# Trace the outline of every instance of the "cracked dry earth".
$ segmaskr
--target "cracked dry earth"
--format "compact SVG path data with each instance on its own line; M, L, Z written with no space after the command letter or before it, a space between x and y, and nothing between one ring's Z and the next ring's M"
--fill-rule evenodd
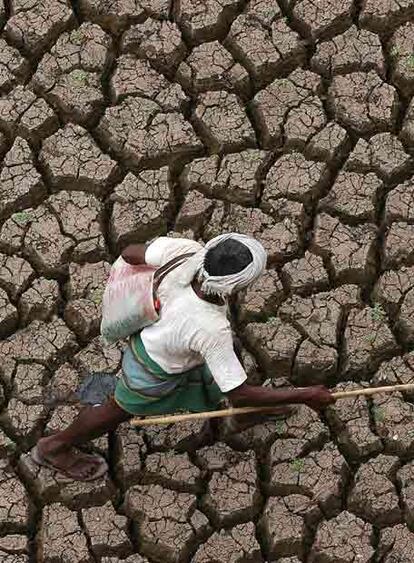
M198 423L134 431L127 425L87 446L108 458L109 476L93 483L77 483L32 464L28 452L40 436L63 428L79 411L73 392L89 371L119 372L122 346L103 347L99 335L101 297L110 266L122 246L164 234L205 240L230 229L260 237L269 252L269 271L234 307L234 325L242 341L250 382L261 383L270 378L275 385L324 383L333 389L352 389L359 385L414 382L414 0L170 0L8 0L0 4L0 559L1 563L255 563L277 561L288 563L413 563L414 554L414 394L342 400L320 416L303 406L286 422L259 425L222 442L207 439Z

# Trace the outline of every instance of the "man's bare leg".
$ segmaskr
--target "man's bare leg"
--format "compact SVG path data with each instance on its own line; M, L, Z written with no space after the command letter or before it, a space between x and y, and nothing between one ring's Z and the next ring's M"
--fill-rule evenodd
M38 441L37 448L41 457L58 470L62 470L73 478L82 480L94 473L101 462L101 458L78 451L75 447L116 429L119 424L131 418L130 414L120 408L115 401L111 400L102 406L84 408L77 417L65 430L51 436L42 438Z

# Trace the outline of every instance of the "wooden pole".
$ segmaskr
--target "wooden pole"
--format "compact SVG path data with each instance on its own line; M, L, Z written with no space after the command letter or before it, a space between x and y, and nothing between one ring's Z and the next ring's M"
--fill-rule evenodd
M354 397L357 396L368 396L381 393L386 393L410 391L414 391L414 384L402 384L398 385L386 386L379 387L367 388L363 388L347 391L339 391L332 394L335 400L337 399Z
M153 417L148 417L144 419L138 418L131 419L130 423L134 426L166 425L179 422L186 422L196 420L205 420L213 418L219 418L237 415L254 413L269 414L276 413L282 405L273 406L243 407L225 409L198 413L190 413L174 415L168 415ZM363 388L347 391L340 391L332 393L334 400L359 396L368 396L380 393L386 393L410 391L414 391L414 384L397 385L369 388Z

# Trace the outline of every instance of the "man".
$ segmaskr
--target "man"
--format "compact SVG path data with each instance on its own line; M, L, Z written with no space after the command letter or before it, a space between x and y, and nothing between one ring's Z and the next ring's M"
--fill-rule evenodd
M122 375L117 384L114 397L107 404L84 409L73 423L64 431L41 439L32 451L33 461L57 470L73 479L86 481L98 478L107 471L107 465L103 457L82 453L76 447L116 428L121 423L133 416L162 414L185 410L196 412L217 409L225 396L233 405L268 406L291 403L304 403L316 409L323 408L333 401L331 393L321 385L300 389L275 390L247 384L245 372L234 350L231 328L227 316L227 300L229 296L247 287L263 273L266 267L266 252L259 242L247 236L232 233L215 237L204 246L192 240L161 237L148 245L130 245L122 252L122 256L130 265L148 264L159 268L178 256L187 255L181 264L167 274L159 285L157 296L160 303L160 319L133 336L123 356Z

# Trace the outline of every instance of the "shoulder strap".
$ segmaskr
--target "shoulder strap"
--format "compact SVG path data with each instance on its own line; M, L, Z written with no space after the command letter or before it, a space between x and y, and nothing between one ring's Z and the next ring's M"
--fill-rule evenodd
M192 252L193 253L186 253L178 256L169 261L165 264L156 270L154 274L154 289L157 289L167 274L183 263L184 263L186 259L194 255L196 253Z

